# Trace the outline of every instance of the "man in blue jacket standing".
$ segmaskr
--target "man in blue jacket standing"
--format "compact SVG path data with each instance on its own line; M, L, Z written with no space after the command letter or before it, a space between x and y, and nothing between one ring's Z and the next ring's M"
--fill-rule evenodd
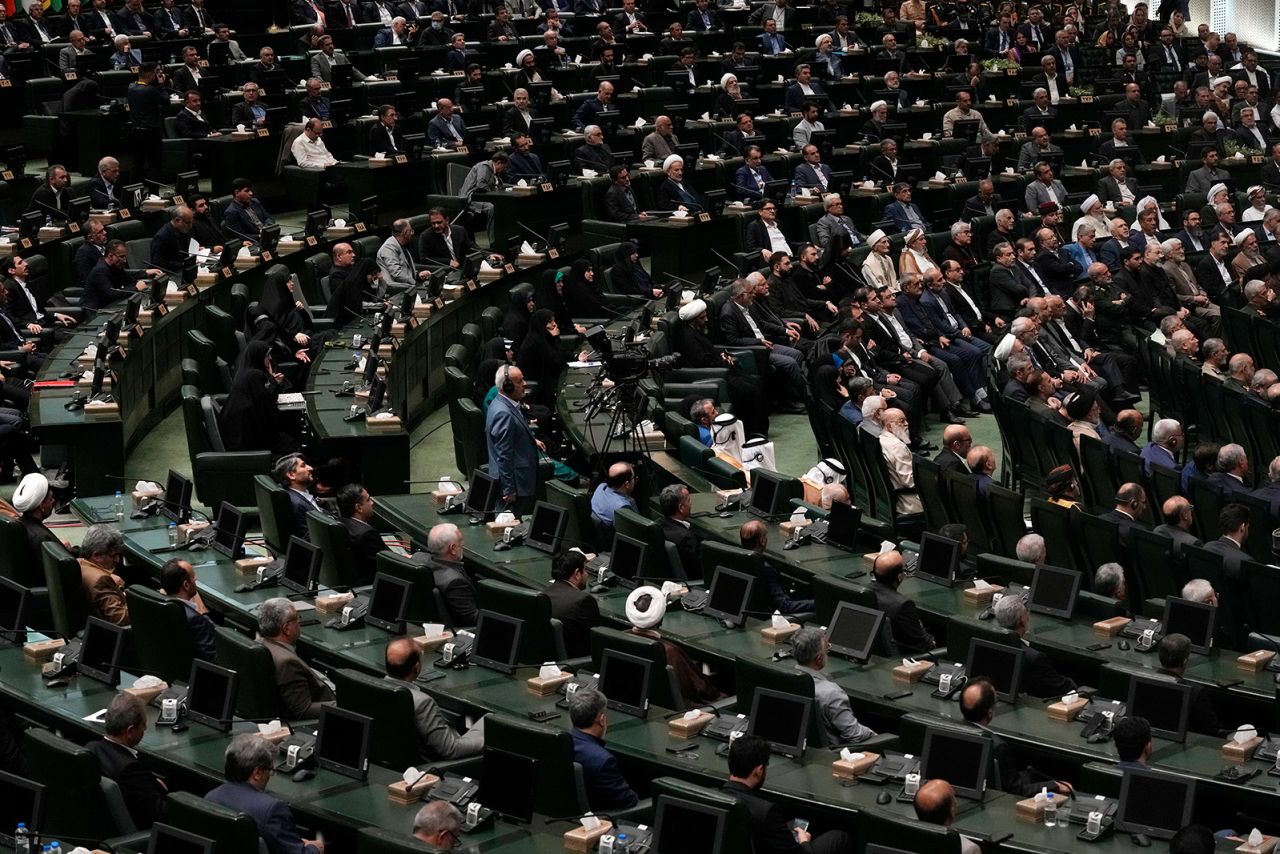
M525 395L526 385L521 369L510 366L502 366L494 378L499 394L494 399L486 414L485 430L491 474L500 485L503 504L518 511L532 509L537 481L538 453L541 446L529 426L519 403Z

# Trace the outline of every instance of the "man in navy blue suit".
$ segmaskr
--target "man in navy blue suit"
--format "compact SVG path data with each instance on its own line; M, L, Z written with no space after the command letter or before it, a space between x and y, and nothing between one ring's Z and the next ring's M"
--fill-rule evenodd
M621 774L616 757L604 746L604 737L607 727L607 701L605 696L597 690L581 688L569 697L570 720L573 726L570 733L574 749L574 760L582 766L587 799L592 810L598 812L631 808L638 803L638 797Z
M257 733L242 733L233 739L224 754L224 775L228 781L209 792L204 799L250 816L257 826L260 837L271 854L323 854L324 841L301 838L287 804L264 792L273 773L276 750Z
M216 653L216 635L214 625L207 613L202 613L199 608L199 595L194 567L187 561L175 558L167 561L162 567L160 575L161 588L169 597L181 603L197 658L212 662Z
M307 521L307 513L321 510L310 490L314 480L314 470L300 454L290 454L279 459L273 467L272 474L278 483L285 489L289 499L292 513L291 524L292 530L287 532L304 540L309 540ZM286 532L280 532L283 539Z
M762 163L762 152L759 147L752 145L746 151L744 165L737 170L734 180L734 188L741 198L748 200L759 200L763 197L765 185L773 180L769 170Z

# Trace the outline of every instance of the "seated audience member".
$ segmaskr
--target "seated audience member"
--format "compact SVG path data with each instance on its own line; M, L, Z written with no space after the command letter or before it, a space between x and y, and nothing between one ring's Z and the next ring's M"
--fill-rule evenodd
M113 698L106 711L104 738L87 746L97 759L103 776L116 782L130 817L138 828L148 828L157 820L163 817L167 785L140 760L137 748L147 730L147 706L142 700L130 694L120 693Z
M917 819L923 823L950 827L956 818L956 796L953 786L944 779L932 779L925 783L918 789L914 801L914 807ZM980 854L981 848L969 838L960 836L960 854Z
M1153 748L1151 729L1147 719L1130 715L1121 718L1113 724L1112 735L1118 757L1116 767L1121 770L1144 770L1150 767Z
M637 482L637 474L628 463L615 463L609 467L606 480L598 485L592 495L591 502L591 516L607 531L612 531L614 524L614 514L619 509L637 510L637 506L632 494Z
M690 490L682 484L673 484L664 487L659 496L659 508L662 513L661 523L665 540L676 546L686 578L693 580L702 579L700 551L701 543L700 538L688 521L692 514L692 502ZM711 401L700 401L704 406Z
M480 754L484 743L484 717L480 718L466 733L460 734L450 725L434 699L414 683L422 671L420 649L411 639L400 637L387 644L384 655L385 674L384 679L389 682L407 684L413 700L415 726L417 731L420 757L412 761L445 761L459 759Z
M214 662L216 651L216 634L214 625L200 599L194 567L189 561L174 558L167 561L160 570L160 585L165 594L181 603L197 657L206 661Z
M428 534L425 566L432 570L435 587L443 596L450 623L455 628L475 626L478 618L478 610L475 586L463 563L463 538L460 528L450 523L441 523L432 527Z
M1030 613L1024 600L1019 597L1003 597L995 607L995 621L1003 628L1011 630L1022 640L1023 650L1021 691L1035 697L1045 697L1060 696L1074 689L1076 683L1058 672L1047 655L1031 646L1025 639L1030 621Z
M883 612L889 624L891 636L899 651L905 654L919 654L928 652L936 646L936 641L924 627L914 602L898 591L906 576L904 561L901 553L897 549L876 555L872 564L872 575L873 583L869 586L876 600L876 607Z
M116 573L124 552L124 538L113 525L97 524L87 530L81 543L78 561L80 568L83 594L89 605L90 614L117 625L128 625L130 621L127 603L124 595L125 581Z
M260 837L272 854L323 854L324 844L322 840L302 839L294 822L291 811L286 803L265 791L274 772L278 749L256 733L241 733L232 739L224 754L224 774L226 782L205 794L206 800L251 817L257 826Z
M413 837L423 843L443 851L451 850L462 844L462 814L454 805L446 801L430 801L419 810L414 819Z
M560 620L562 624L566 654L572 658L590 655L590 629L601 624L599 606L595 598L587 589L591 581L586 565L586 557L579 551L566 551L552 561L552 581L543 591L550 601L552 618Z
M969 680L960 693L960 709L963 720L970 726L986 734L992 746L987 778L988 785L1010 794L1029 797L1046 788L1061 794L1070 794L1073 790L1069 783L1055 780L1029 765L1020 764L1013 748L1005 739L990 730L990 725L995 716L997 701L996 690L987 676L975 676Z
M352 560L358 577L366 583L372 583L377 567L376 555L389 548L380 533L372 524L374 517L374 503L368 492L360 483L350 483L339 489L336 497L339 520L348 533Z
M835 746L855 743L867 740L876 734L873 730L858 722L850 707L849 698L844 689L822 672L826 664L829 647L826 631L818 628L805 627L792 637L792 647L797 669L807 672L814 681L815 700L822 715L829 745Z
M604 812L634 807L638 802L638 797L622 775L617 760L606 747L604 739L608 720L607 697L596 689L582 688L569 696L568 702L575 763L581 764L588 803L593 811Z
M657 640L662 644L668 664L675 672L683 701L688 705L713 702L723 696L719 690L700 670L678 645L662 637L658 631L666 611L666 598L659 588L641 585L628 595L625 605L625 612L633 634Z
M1187 725L1189 731L1221 738L1225 731L1220 721L1209 691L1200 685L1183 679L1191 654L1191 644L1188 636L1178 633L1166 634L1160 641L1157 650L1159 665L1158 672L1181 684L1189 686L1191 691L1190 710Z
M300 618L292 602L286 598L278 597L263 602L258 611L258 640L270 652L273 663L281 712L289 720L318 720L321 705L334 701L333 689L319 675L298 656L295 647L301 632Z

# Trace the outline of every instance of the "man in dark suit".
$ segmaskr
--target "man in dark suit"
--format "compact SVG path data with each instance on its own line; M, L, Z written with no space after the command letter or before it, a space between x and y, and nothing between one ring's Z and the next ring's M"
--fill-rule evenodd
M291 509L291 517L288 521L291 525L291 530L281 532L282 539L286 539L286 535L292 535L309 541L307 518L309 512L321 510L310 490L314 482L314 470L300 454L290 454L278 460L272 468L272 475L277 482L287 493ZM287 521L281 519L276 522L282 526Z
M167 561L161 568L160 577L161 588L167 596L181 603L195 650L196 657L212 663L216 653L216 635L213 622L206 613L201 611L202 602L199 597L195 571L193 565L187 561L175 558Z
M1134 440L1141 436L1144 421L1141 412L1135 409L1127 409L1117 413L1115 422L1104 438L1104 442L1112 448L1117 450L1140 455L1140 449Z
M1068 86L1075 85L1081 73L1081 53L1079 47L1071 42L1069 33L1064 30L1057 33L1054 47L1045 54L1055 59L1056 66Z
M265 792L275 768L276 748L254 732L237 735L228 746L224 755L224 773L227 781L209 792L204 799L251 817L257 826L260 837L266 844L268 851L295 854L323 854L324 841L301 838L289 808L284 802Z
M589 806L595 812L609 812L634 807L638 802L638 797L622 775L616 757L605 747L604 738L607 727L607 700L604 694L594 689L580 688L568 697L569 715L572 726L570 733L574 750L574 761L582 767L584 783Z
M56 219L66 220L70 201L70 193L67 188L69 183L69 174L63 166L54 164L46 169L46 178L33 193L27 211L38 211L44 215Z
M1280 458L1272 460L1267 469L1267 482L1254 491L1255 496L1267 502L1271 509L1272 516L1280 516Z
M1012 317L1017 310L1024 305L1031 295L1026 285L1016 270L1016 259L1012 243L1006 243L997 246L993 263L990 269L989 282L991 297L991 309L995 315L1007 320Z
M357 574L363 583L371 583L376 572L376 555L388 548L379 531L371 524L374 518L374 504L367 490L357 482L342 486L337 495L339 520L348 533L352 561Z
M102 775L116 782L132 820L139 829L146 829L163 816L167 788L158 777L144 766L137 753L137 745L142 741L147 725L147 708L141 699L121 692L113 698L107 710L104 739L89 744L88 749L98 759Z
M444 264L457 268L464 264L469 254L476 251L476 247L466 229L458 225L451 225L444 211L439 208L433 208L429 214L429 229L425 231L419 239L418 254L423 261Z
M450 624L454 629L474 626L478 618L478 608L475 587L463 564L462 533L455 524L441 523L432 527L428 534L426 566L432 571L435 587L443 597Z
M76 286L84 288L91 272L104 257L105 253L105 248L108 238L104 224L91 220L83 228L83 242L77 249L73 258L74 280Z
M1194 524L1194 509L1189 500L1181 496L1173 496L1165 501L1162 507L1163 523L1154 529L1154 533L1172 540L1172 553L1175 558L1181 560L1181 552L1184 546L1200 546L1202 542L1190 532Z
M1236 493L1249 492L1249 487L1245 480L1249 473L1250 462L1244 448L1238 444L1232 443L1222 446L1218 453L1217 470L1209 476L1209 482L1221 490L1227 498Z
M432 145L454 149L466 145L466 130L462 117L454 111L453 102L445 97L437 101L437 113L428 123L428 137Z
M937 642L924 627L914 602L899 592L899 588L906 576L903 558L900 552L894 550L877 555L873 561L872 572L873 582L869 587L876 600L876 607L883 612L889 623L892 638L901 653L911 655L926 653L935 648Z
M998 625L1015 633L1023 644L1021 691L1031 696L1041 698L1061 696L1075 689L1074 681L1058 672L1047 655L1029 645L1024 639L1029 627L1029 611L1024 599L1016 596L1005 596L994 606L995 618Z
M112 302L132 295L136 292L146 290L149 286L148 282L137 279L136 274L126 269L127 259L127 249L122 240L111 240L106 244L105 252L86 277L80 307L89 311L96 311ZM148 270L149 274L159 274L158 270L154 271Z
M612 183L606 191L604 199L606 217L609 221L625 223L637 220L647 219L647 213L638 209L635 197L631 189L629 167L623 163L612 166L609 172Z
M219 132L202 113L202 96L194 89L186 91L183 109L179 111L175 118L175 126L179 137L187 139L201 139L212 136L218 136Z
M298 656L295 646L301 632L299 617L292 602L284 597L268 599L258 608L258 639L272 657L281 717L287 721L314 720L319 717L321 705L333 703L334 695L330 686Z
M1121 205L1126 201L1121 187L1126 187L1133 203L1140 197L1136 179L1127 177L1127 163L1122 159L1117 158L1110 161L1108 165L1108 175L1099 180L1096 190L1100 200L1105 203L1110 202L1116 205Z
M1114 508L1099 517L1116 524L1122 542L1127 542L1130 529L1135 527L1141 530L1147 530L1149 526L1140 520L1147 507L1146 493L1139 483L1125 483L1117 490Z
M153 18L158 36L162 39L186 38L191 34L181 11L176 7L175 0L162 0L160 8L156 10Z
M326 13L321 4L315 0L293 0L291 7L293 25L298 26L308 24L325 23Z
M350 28L365 22L364 12L354 0L338 0L340 1L331 5L327 14L327 27L331 29Z
M263 227L273 225L274 221L260 201L255 198L253 184L248 178L237 178L232 183L232 202L225 207L222 225L232 239L240 239L257 240Z
M1059 794L1068 794L1073 791L1070 785L1053 779L1020 760L1009 743L988 728L994 717L997 700L995 689L988 677L980 676L969 680L960 695L960 707L963 719L969 726L982 732L992 742L987 777L988 785L1002 791L1024 797L1032 796L1045 787ZM1020 601L1020 597L1006 597ZM1025 658L1023 667L1026 672Z
M1204 549L1222 556L1224 568L1229 578L1239 577L1241 562L1250 558L1244 547L1249 535L1249 511L1243 504L1231 503L1225 505L1219 513L1219 530L1223 532L1217 540L1204 544Z
M48 299L46 288L36 286L28 280L29 270L26 260L17 254L0 262L0 276L4 277L4 286L9 294L5 304L5 311L18 326L29 326L34 325L47 329L56 326L75 326L75 318L67 314L51 311L48 307ZM27 328L33 334L39 334L38 330Z
M1213 704L1210 694L1200 685L1184 681L1183 676L1187 667L1191 651L1190 639L1179 633L1170 633L1161 639L1157 652L1160 665L1158 672L1172 678L1179 684L1188 685L1191 690L1187 730L1216 737L1222 737L1225 733Z
M972 445L972 437L967 427L960 425L948 425L944 430L941 449L934 460L943 472L950 470L967 475L971 473L966 461L968 452Z
M174 208L170 220L157 231L151 243L151 262L159 268L171 273L180 273L187 258L190 239L189 235L194 225L194 215L191 209L183 204Z
M155 24L150 15L143 8L141 0L126 0L124 6L115 13L117 35L121 33L133 36L151 36L156 30Z
M816 854L845 854L854 850L852 840L844 830L832 830L814 838L806 829L789 827L790 813L761 795L759 791L765 783L770 755L769 744L758 735L744 735L730 742L728 763L729 779L720 789L745 805L749 814L751 840L756 854L781 854L801 851Z
M214 24L213 17L205 8L204 0L191 0L189 7L184 10L183 16L187 27L193 36L202 34L208 36L214 35Z
M553 581L542 591L551 602L551 617L561 621L566 654L571 658L590 655L590 630L601 623L599 607L593 595L586 590L591 581L586 566L586 557L579 551L569 551L553 562L552 571Z
M659 506L662 516L660 521L665 540L674 545L680 557L681 565L687 578L695 581L702 578L702 571L700 553L700 539L690 526L688 520L692 514L692 502L688 488L682 484L674 484L663 488L659 497Z

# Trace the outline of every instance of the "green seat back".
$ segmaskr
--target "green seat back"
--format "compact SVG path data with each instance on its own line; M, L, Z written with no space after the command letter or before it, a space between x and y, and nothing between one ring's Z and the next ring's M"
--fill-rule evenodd
M58 543L43 543L42 548L42 562L54 629L64 637L70 638L82 631L89 615L89 606L83 592L80 569L77 561Z
M487 716L485 726L485 747L511 752L537 761L534 812L546 816L565 816L580 815L589 809L580 769L576 766L572 739L566 727L550 728L524 720L497 713Z
M235 709L237 716L252 720L269 720L279 716L281 710L278 695L273 661L269 651L261 644L233 630L223 627L216 627L216 660L219 665L238 672L239 686Z
M213 854L249 854L254 851L265 854L266 846L260 839L256 822L248 815L212 802L189 792L173 792L167 797L165 823L215 841Z
M45 785L44 828L55 828L62 838L104 839L136 831L126 812L113 814L103 793L100 782L101 772L98 760L88 749L45 729L33 727L26 732L24 745L31 780Z
M294 519L292 505L286 490L269 475L260 473L253 478L254 492L264 539L269 548L278 555L284 555L291 535L305 536L304 532L294 530Z
M563 660L566 656L559 621L552 622L550 601L545 593L482 578L478 583L478 599L480 608L522 620L524 624L517 657L517 664L538 664L546 661Z
M407 684L383 679L348 669L339 669L332 673L338 706L373 719L370 736L369 758L371 762L400 771L408 764L427 758L420 755L417 726L415 722L413 697Z
M307 513L307 525L310 542L320 550L322 557L320 579L323 585L339 587L350 587L370 583L372 579L364 579L359 576L357 564L352 557L349 533L339 520L325 513L313 510Z
M649 694L649 699L652 704L668 709L683 711L686 707L674 670L668 665L665 650L659 640L605 627L593 627L590 634L591 659L594 668L599 672L605 650L612 650L634 656L651 662Z
M170 683L187 681L196 651L187 622L185 606L179 601L144 586L135 584L126 589L126 597L130 618L130 624L139 665L144 673L156 675Z
M758 849L753 847L753 840L751 816L747 805L726 792L695 785L689 782L669 777L662 777L653 781L652 790L655 805L669 799L679 802L691 803L727 811L728 815L724 833L722 850L726 852L750 852Z

